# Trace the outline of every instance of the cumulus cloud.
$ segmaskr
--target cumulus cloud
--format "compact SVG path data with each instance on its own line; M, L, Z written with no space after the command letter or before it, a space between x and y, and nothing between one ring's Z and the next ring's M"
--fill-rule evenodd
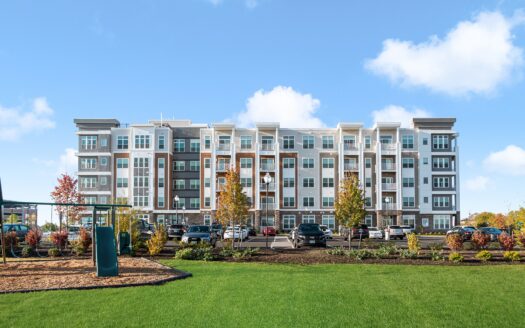
M292 87L278 86L270 91L259 90L247 100L246 110L238 114L235 120L240 127L252 127L258 122L279 122L281 127L294 128L302 127L305 128L316 128L325 127L325 125L315 114L320 105L320 101L314 98L309 94L303 94L296 91Z
M434 35L426 42L415 44L413 42L390 39L384 40L382 52L374 59L367 61L366 68L379 75L384 75L392 81L405 86L423 86L435 91L451 95L480 94L490 94L502 83L510 80L523 63L523 50L513 44L512 29L525 22L525 12L517 11L513 17L505 17L499 12L482 12L469 21L462 21L442 39Z
M43 130L51 129L55 127L55 123L52 119L54 111L48 104L46 98L41 97L33 100L30 109L25 111L21 108L7 108L0 105L0 140L5 140L12 141L18 139L24 135Z
M489 171L506 174L515 175L525 175L525 150L518 146L513 145L509 145L503 150L491 153L484 161L484 165Z
M430 113L422 109L414 109L412 112L400 106L390 105L380 110L376 110L372 112L372 115L374 123L383 122L400 122L402 127L408 128L412 126L412 120L414 117L421 118L429 117L432 115Z
M75 157L76 150L71 148L67 148L62 155L60 155L58 170L58 174L74 174L78 169L78 160L76 156Z
M468 190L475 191L481 191L486 190L487 186L489 182L489 178L488 178L484 176L477 176L473 178L466 181L466 187Z

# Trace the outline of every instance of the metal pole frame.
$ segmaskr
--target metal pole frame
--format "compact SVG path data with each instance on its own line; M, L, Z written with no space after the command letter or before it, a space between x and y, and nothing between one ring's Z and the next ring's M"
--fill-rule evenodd
M269 183L271 182L267 182L266 185L266 227L266 248L268 248L268 227L268 197Z

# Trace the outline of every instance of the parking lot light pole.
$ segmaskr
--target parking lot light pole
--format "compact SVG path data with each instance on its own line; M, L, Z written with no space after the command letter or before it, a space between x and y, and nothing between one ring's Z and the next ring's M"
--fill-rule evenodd
M180 199L178 195L177 194L174 198L174 202L176 218L176 224L180 223L178 221L178 203ZM172 223L173 225L173 222Z
M267 172L263 179L264 179L264 183L266 184L266 225L265 227L268 227L268 205L269 207L268 200L268 196L269 184L271 183L272 179L272 178L268 172ZM266 248L268 248L268 229L266 228Z

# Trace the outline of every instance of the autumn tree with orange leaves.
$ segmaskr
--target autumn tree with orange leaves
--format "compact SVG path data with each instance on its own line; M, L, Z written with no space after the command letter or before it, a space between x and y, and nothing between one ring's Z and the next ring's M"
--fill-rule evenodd
M83 203L82 197L78 191L78 180L74 178L67 174L62 174L57 180L57 184L54 189L51 193L51 196L56 203ZM77 222L80 220L80 213L86 208L83 206L56 206L56 211L59 215L66 216L68 223ZM60 222L60 226L63 224Z

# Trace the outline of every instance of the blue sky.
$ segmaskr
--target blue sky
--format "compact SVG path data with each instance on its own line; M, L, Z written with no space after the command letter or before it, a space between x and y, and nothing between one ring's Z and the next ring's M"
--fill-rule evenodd
M73 172L73 149L77 148L73 118L104 117L118 118L123 123L145 122L163 115L205 124L227 119L246 125L261 117L277 118L289 127L306 122L312 126L334 126L339 122L362 122L371 127L375 121L395 117L405 121L414 114L457 118L456 129L460 132L461 200L462 215L482 210L505 211L525 204L525 140L522 128L525 114L524 54L525 42L525 0L505 1L323 1L249 0L111 1L20 1L0 3L0 170L5 196L15 199L47 200L58 173L65 170ZM264 112L265 105L274 108Z

